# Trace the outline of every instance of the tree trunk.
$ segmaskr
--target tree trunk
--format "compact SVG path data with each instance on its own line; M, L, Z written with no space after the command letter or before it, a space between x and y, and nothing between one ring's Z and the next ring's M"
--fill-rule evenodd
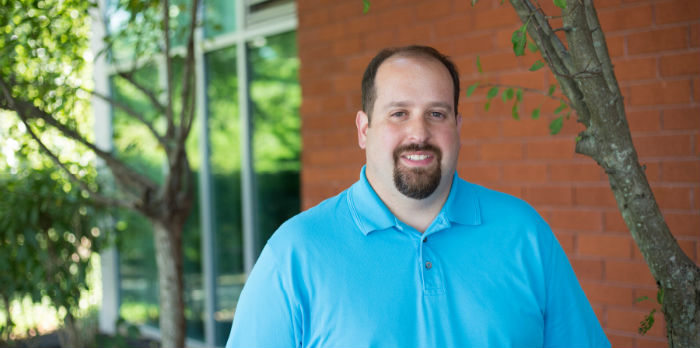
M182 224L153 220L157 267L158 268L159 302L160 306L159 319L162 347L185 347L185 329L183 279L182 274L183 270L182 237Z
M568 49L561 43L541 10L529 0L509 0L524 23L530 23L527 29L559 82L563 91L577 112L579 121L587 127L577 138L576 151L592 158L605 170L622 216L659 287L662 309L666 322L669 347L700 347L700 269L682 251L670 231L656 202L633 144L626 117L623 100L614 72L603 33L592 0L566 0L566 7L562 12L563 27L568 45Z

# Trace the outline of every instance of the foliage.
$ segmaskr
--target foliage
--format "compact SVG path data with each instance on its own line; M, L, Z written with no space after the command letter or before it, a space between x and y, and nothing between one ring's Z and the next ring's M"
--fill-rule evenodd
M34 302L40 302L43 297L49 297L53 305L65 316L72 317L78 311L81 292L88 289L86 278L91 264L90 259L91 253L100 249L105 241L104 234L96 223L104 211L92 203L80 189L72 185L56 168L47 168L26 169L14 175L4 174L0 177L0 191L4 194L0 204L0 266L4 271L0 273L1 295L7 305L11 300L29 295ZM3 330L11 330L11 318Z

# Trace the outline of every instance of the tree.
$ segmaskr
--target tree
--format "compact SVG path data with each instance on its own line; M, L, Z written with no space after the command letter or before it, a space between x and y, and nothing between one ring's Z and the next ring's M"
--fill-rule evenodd
M41 148L91 200L101 205L131 209L148 218L153 225L160 293L160 325L163 347L183 347L185 331L182 269L182 230L191 210L193 198L192 175L185 147L194 119L194 33L199 5L197 0L176 8L189 8L189 16L179 16L184 22L171 23L174 7L168 0L154 1L122 1L117 3L130 17L130 23L138 23L108 34L104 41L109 45L118 44L125 37L133 39L136 47L132 71L118 73L119 78L125 80L146 97L155 112L146 116L114 98L91 89L88 82L80 78L85 69L90 27L88 12L96 5L84 0L28 0L18 1L0 0L0 84L0 108L14 112ZM159 146L154 150L165 154L163 182L154 180L113 151L100 148L89 135L89 126L76 121L76 115L87 112L80 102L91 95L100 98L126 113L146 130ZM50 148L43 139L45 132L57 132L95 154L111 172L117 190L98 189L80 179L65 162L58 148ZM133 76L140 60L152 60L156 56L162 57L167 71L164 97L160 98L157 91L149 88ZM184 58L180 93L177 97L171 44L180 28L184 28Z
M577 121L586 126L576 139L576 152L590 157L602 167L607 175L620 212L658 285L659 300L667 325L667 336L670 347L700 347L700 270L681 249L669 229L654 197L632 141L623 103L623 98L616 79L603 32L592 0L554 0L554 4L561 10L561 17L547 16L537 1L523 0L509 0L523 24L512 36L513 50L516 55L524 55L529 35L540 52L544 61L553 73L566 99L556 113L569 106L577 113ZM565 44L552 28L551 21L561 19L565 40ZM554 134L561 128L562 115L549 124ZM498 87L492 87L487 96L489 100L498 95ZM532 71L545 65L541 62L533 64ZM504 95L504 100L512 98L512 89L510 97ZM468 95L475 89L470 87ZM552 88L546 95L552 95ZM532 115L540 112L537 108ZM474 5L479 0L471 0Z

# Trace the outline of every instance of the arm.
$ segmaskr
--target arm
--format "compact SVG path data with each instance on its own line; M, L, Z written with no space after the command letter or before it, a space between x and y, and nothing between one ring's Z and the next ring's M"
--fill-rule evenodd
M301 334L295 302L284 274L280 272L280 268L273 250L269 245L264 248L249 277L243 289L236 308L231 332L226 347L301 347Z
M544 339L544 347L610 347L610 343L604 333L588 300L580 285L564 251L546 224L548 238L544 238L547 242L541 243L549 246L541 251L549 256L544 261L545 270L546 296Z

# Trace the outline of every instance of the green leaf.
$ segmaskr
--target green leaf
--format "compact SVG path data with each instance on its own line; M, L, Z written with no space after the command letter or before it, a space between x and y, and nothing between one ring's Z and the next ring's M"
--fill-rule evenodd
M567 5L565 0L553 0L555 5L560 8L562 9L566 9Z
M523 97L523 93L522 89L517 89L516 92L516 99L518 102L522 102Z
M507 88L507 89L503 91L502 96L503 101L506 102L514 97L514 90L511 88Z
M538 119L540 115L540 109L539 107L537 108L532 111L532 116L531 114L532 119Z
M561 130L563 126L563 117L559 117L555 119L549 124L550 134L553 135L558 134Z
M640 322L640 326L638 330L638 332L642 335L646 334L652 327L655 321L654 316L656 309L652 309L648 315Z
M560 113L562 111L568 107L567 104L562 101L560 104L560 106L555 109L554 112L555 115Z
M544 64L541 60L537 60L537 61L533 63L533 64L529 69L529 71L536 71L540 69L544 66Z
M550 85L548 92L548 96L552 96L556 88L556 86L557 85L554 84Z
M474 6L475 6L478 1L479 0L470 0L472 8Z
M513 32L511 39L513 50L516 56L520 56L524 55L527 39L526 31L527 27L527 23L518 29Z
M640 297L636 299L635 298L635 302L638 302L636 303L641 302L647 300L649 300L648 296L643 296L641 297Z
M477 82L475 82L475 83L469 86L466 92L466 96L468 97L472 95L476 88L477 88L479 83Z
M477 54L476 62L477 70L479 73L483 73L483 71L482 66L480 60L480 58Z
M499 88L497 87L491 87L487 93L487 98L490 99L491 99L497 96L499 91Z
M488 100L485 104L484 106L484 110L487 111L490 109L491 101L492 100Z
M512 116L514 119L519 120L519 113L518 102L515 102L512 108L512 113L511 111Z
M661 305L663 305L664 291L665 290L661 287L659 287L659 290L657 292L657 302Z
M527 46L530 51L533 52L533 53L538 51L539 49L535 42L533 41L528 41Z
M371 5L369 0L363 0L363 14L365 14L369 12L370 8Z

